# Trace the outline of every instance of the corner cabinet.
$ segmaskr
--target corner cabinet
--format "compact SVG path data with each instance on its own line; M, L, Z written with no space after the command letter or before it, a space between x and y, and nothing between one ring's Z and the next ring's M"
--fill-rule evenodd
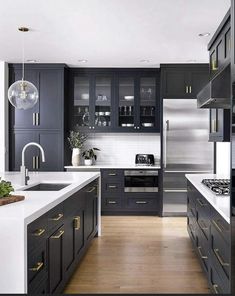
M183 98L196 99L197 93L208 83L209 79L209 64L161 64L161 98L177 98L181 99Z
M64 160L64 110L64 98L67 85L67 67L63 64L25 64L25 79L35 84L39 92L39 100L33 108L28 110L23 110L15 109L11 104L9 109L10 127L10 136L9 140L10 146L10 170L19 170L21 162L21 152L24 145L32 141L41 144L45 151L46 160L45 164L40 162L40 153L37 149L29 147L30 152L26 154L26 165L30 170L37 171L56 171L63 170ZM9 64L9 85L22 78L22 69L20 64Z
M209 141L212 142L230 142L230 129L227 128L230 126L230 110L226 109L210 109L210 126Z
M120 70L116 69L72 69L70 75L70 110L69 123L70 129L75 129L86 132L160 132L160 107L159 98L160 90L159 71L148 69L136 69L138 70L124 69Z

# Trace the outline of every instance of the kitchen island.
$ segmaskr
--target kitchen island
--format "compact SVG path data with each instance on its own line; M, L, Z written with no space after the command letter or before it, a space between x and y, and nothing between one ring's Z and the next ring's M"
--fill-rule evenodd
M0 235L1 239L0 250L0 293L28 293L28 249L27 251L28 240L27 234L28 230L28 226L47 214L74 195L78 193L84 188L92 184L99 178L100 174L96 172L49 172L29 173L30 179L28 187L20 185L21 178L20 173L12 172L0 173L2 180L11 181L17 195L24 195L26 200L0 207ZM40 183L62 183L69 186L57 191L22 191L28 188L36 185ZM98 194L97 213L97 222L98 236L100 233L100 194Z

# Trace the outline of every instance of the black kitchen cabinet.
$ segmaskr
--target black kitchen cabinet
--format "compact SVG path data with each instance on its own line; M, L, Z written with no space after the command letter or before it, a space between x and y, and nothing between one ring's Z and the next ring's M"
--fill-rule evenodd
M209 80L209 66L206 64L162 64L161 67L161 97L164 98L193 98L195 99L198 92L206 85Z
M195 250L207 279L212 292L215 294L228 294L230 290L231 277L230 272L230 260L231 262L230 253L230 226L225 220L210 204L188 180L187 189L188 210L187 215L187 229Z
M92 239L97 235L98 228L98 216L97 212L98 208L98 180L95 180L82 189L70 196L63 202L28 225L27 233L28 249L27 261L28 263L28 293L33 294L53 294L62 293L65 285L69 279L88 248Z
M230 9L224 18L208 45L208 47L210 58L210 78L212 78L222 71L230 63L231 49L231 24Z
M63 170L64 163L63 156L63 148L64 140L62 134L58 131L54 131L46 130L48 131L30 130L12 130L10 133L10 170L19 171L21 163L21 153L23 148L27 143L31 142L35 142L41 144L45 152L45 160L44 164L41 160L41 152L37 147L33 146L28 147L25 156L25 164L27 168L31 171L58 171Z
M70 114L70 129L76 129L87 132L159 132L160 121L159 84L159 71L148 69L139 69L135 70L131 69L111 69L107 70L101 69L72 69L70 77L70 95L71 99Z
M230 127L229 129L230 123L230 110L226 109L210 109L210 126L209 141L212 142L230 142Z

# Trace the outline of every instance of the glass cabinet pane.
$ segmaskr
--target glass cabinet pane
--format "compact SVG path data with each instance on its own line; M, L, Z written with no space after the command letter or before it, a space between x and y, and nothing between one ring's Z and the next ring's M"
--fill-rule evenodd
M156 109L156 102L157 104L156 97L156 78L152 77L145 77L140 79L140 123L141 127L150 128L155 127L156 117L155 119Z
M90 95L89 91L90 87L89 78L87 77L75 77L74 80L74 121L75 127L85 127L89 126L90 122L90 110L89 105L90 99Z
M110 126L112 125L111 118L111 95L112 97L111 90L111 85L112 81L111 77L96 77L95 82L95 126L100 127L105 127Z
M119 80L119 127L134 127L134 111L135 113L134 107L135 103L134 90L134 78L132 77L121 77Z
M225 35L225 58L230 57L231 49L231 29L229 29L227 33Z

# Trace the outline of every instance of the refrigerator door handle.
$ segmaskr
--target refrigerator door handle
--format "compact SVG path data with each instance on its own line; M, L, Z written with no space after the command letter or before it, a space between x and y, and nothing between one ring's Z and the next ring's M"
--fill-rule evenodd
M167 164L167 131L169 131L169 120L166 120L164 130L164 168L166 168Z

